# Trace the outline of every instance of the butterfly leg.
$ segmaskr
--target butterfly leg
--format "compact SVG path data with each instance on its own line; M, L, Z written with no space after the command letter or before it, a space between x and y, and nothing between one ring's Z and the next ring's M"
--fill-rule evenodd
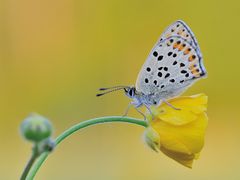
M131 106L134 105L132 102L130 103L129 104L123 116L122 117L128 116L127 115ZM144 120L146 120L146 115L145 117L144 113L143 113L137 108L141 106L140 105L138 106L134 106L137 111L144 117Z
M145 104L144 105L147 109L151 115L152 117L153 120L154 118L154 116L150 108L150 107Z
M181 109L174 106L165 100L162 101L165 102L167 105L176 110L181 110Z
M139 107L135 107L135 108L144 118L145 121L146 119L146 115L145 117L144 113L141 112L138 108Z
M124 117L128 115L129 110L132 105L132 103L129 103L125 111L125 112L122 117Z

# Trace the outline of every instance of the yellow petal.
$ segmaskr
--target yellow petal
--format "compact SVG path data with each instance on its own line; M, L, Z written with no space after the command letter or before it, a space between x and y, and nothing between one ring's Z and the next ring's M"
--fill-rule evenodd
M196 120L197 119L197 115L190 111L185 109L182 109L178 110L167 110L163 113L158 116L158 118L165 122L169 123L173 125L182 125L187 124L191 122Z
M187 167L192 168L193 160L194 160L194 156L193 154L189 155L177 152L171 151L163 147L160 148L160 149L164 154L178 162L183 165Z
M160 138L160 147L156 146L166 155L187 167L192 167L193 160L198 158L201 150L203 148L205 131L208 123L208 119L205 112L207 107L207 96L203 94L193 96L176 98L169 101L174 107L180 108L180 110L176 110L169 106L164 103L160 107L153 109L154 119L152 120L148 116L150 126L154 131L158 133Z
M184 125L178 126L173 125L165 122L163 121L157 121L153 123L152 124L152 128L159 133L160 139L160 144L166 148L170 150L182 153L190 154L195 153L199 153L202 148L204 143L204 139L205 131L207 124L207 117L205 113L201 113L196 120Z
M157 118L161 119L161 120L169 123L175 125L183 125L189 123L197 119L198 114L205 112L207 107L207 96L203 94L198 94L198 95L186 97L181 97L170 100L169 99L169 103L173 105L175 107L180 108L180 110L176 110L171 107L165 103L162 104L157 110L155 108L155 114L154 112L155 116L157 114L156 110L158 112Z
M184 109L188 109L194 112L195 113L200 113L206 111L207 104L208 98L205 94L201 93L202 94L199 94L191 96L184 96L176 98L169 100L169 104L170 103L176 106L183 107Z

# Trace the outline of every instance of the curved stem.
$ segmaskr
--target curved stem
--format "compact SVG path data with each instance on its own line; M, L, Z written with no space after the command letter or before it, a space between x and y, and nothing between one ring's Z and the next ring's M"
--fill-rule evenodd
M36 153L33 152L30 159L29 160L21 176L20 180L25 180L32 166L37 158L38 157Z
M79 123L71 127L58 136L55 141L57 147L58 143L59 144L66 138L75 132L83 128L97 124L111 122L125 122L140 125L146 127L148 126L147 122L145 121L134 118L129 117L115 116L112 116L108 117L103 117L87 120ZM35 176L37 172L45 160L48 156L49 152L45 152L41 154L35 163L32 167L28 174L26 178L28 180L32 180Z

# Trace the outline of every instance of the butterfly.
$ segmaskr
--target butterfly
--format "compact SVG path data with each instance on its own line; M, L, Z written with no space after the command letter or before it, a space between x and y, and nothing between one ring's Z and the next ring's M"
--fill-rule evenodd
M151 113L150 106L159 106L163 102L176 109L178 109L177 107L173 107L167 100L177 96L184 92L185 90L198 80L206 76L206 70L204 66L201 51L196 39L193 33L187 24L180 20L178 20L170 25L162 34L148 56L139 73L135 86L117 86L109 88L101 88L98 90L105 91L96 95L101 96L107 93L123 89L126 95L133 100L129 105L134 105L137 110L141 106L145 106Z

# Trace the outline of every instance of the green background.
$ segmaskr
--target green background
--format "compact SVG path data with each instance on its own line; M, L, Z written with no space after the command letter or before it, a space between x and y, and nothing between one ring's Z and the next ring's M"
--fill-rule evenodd
M240 1L234 0L193 1L187 0L178 1L156 0L141 1L133 0L112 1L52 0L33 1L29 0L0 0L0 179L18 179L31 151L31 145L19 136L19 126L22 120L31 112L37 112L50 118L55 126L54 137L64 130L77 122L90 118L109 115L122 115L130 100L119 92L100 98L95 97L98 88L104 86L135 84L136 77L149 52L164 29L177 19L182 19L191 27L197 38L203 54L205 66L208 72L208 78L198 82L187 91L186 95L205 93L209 96L209 124L206 135L206 143L199 160L195 162L192 171L178 164L161 153L157 154L144 145L142 138L144 128L127 124L108 124L95 126L74 135L59 146L49 158L39 172L36 179L90 179L115 180L130 179L149 180L164 179L168 180L177 179L191 180L234 179L240 179L240 159L239 155L240 149L240 117L239 101L240 81L239 35L240 29ZM141 117L132 109L130 115L136 117Z

